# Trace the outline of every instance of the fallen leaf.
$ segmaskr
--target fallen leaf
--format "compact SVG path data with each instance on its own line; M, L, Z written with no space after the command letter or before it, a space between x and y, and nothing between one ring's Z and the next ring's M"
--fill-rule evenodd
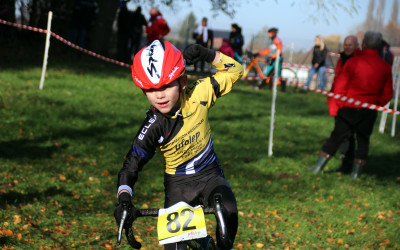
M19 224L21 221L21 216L19 215L15 215L14 214L13 219L14 224Z

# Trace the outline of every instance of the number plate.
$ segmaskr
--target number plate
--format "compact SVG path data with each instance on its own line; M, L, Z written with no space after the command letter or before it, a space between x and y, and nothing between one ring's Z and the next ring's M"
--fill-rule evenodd
M207 233L204 214L203 209L199 206L193 207L184 202L180 202L168 208L159 210L157 227L158 229L158 238L160 244L165 244L178 242L188 240L206 237Z

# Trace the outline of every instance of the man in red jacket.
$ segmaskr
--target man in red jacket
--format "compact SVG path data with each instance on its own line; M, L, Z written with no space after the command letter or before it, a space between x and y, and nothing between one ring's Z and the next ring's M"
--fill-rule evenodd
M317 173L321 171L329 160L336 152L342 142L351 133L356 135L357 144L351 177L353 179L359 178L363 167L365 165L368 154L370 136L373 130L374 123L377 117L377 111L362 107L360 104L367 103L383 106L391 100L393 94L391 66L380 57L378 53L382 43L382 34L372 31L367 31L364 35L362 46L362 51L360 55L349 59L335 81L334 93L339 94L354 100L351 102L344 102L336 100L339 109L337 113L337 117L335 121L335 126L329 138L322 147L322 150L314 168L310 169L310 172Z
M166 21L162 16L162 14L154 7L150 9L150 19L147 25L146 31L148 34L148 42L149 44L155 40L162 40L170 31L170 29Z
M343 50L340 54L340 58L337 62L335 70L335 77L333 82L331 88L330 92L334 92L335 86L335 82L340 74L341 71L348 59L349 59L353 56L357 56L362 52L359 48L358 38L354 35L350 35L345 38L343 44ZM344 140L340 146L340 150L342 162L338 169L335 171L345 174L350 174L351 172L354 159L355 141L354 135L355 134L351 133L348 138ZM329 115L337 117L338 106L335 99L332 97L328 97L327 100L328 105Z

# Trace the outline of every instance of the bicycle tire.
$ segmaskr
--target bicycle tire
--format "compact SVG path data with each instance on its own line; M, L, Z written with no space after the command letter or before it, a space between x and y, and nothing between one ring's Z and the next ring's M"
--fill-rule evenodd
M297 77L297 72L294 70L288 67L282 67L282 71L281 76L282 74L282 79L285 79L291 81L291 80L289 79L293 79L292 81L296 82L297 83L299 82L298 75ZM284 78L283 75L283 71L288 71L291 73L288 73L293 75L294 76L290 78L288 77L289 78Z
M188 249L195 250L216 250L216 247L214 239L209 235L208 235L204 238L193 240L188 241L187 244Z

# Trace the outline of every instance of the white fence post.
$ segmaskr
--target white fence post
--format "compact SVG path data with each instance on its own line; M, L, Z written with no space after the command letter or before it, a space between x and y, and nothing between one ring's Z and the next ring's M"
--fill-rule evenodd
M52 15L53 15L52 11L49 11L48 16L48 21L46 35L46 39L44 57L43 62L42 73L40 83L40 89L43 89L43 87L45 75L47 64L49 47L50 45L51 27Z
M400 56L396 56L394 61L395 71L391 72L393 73L393 79L397 79L397 81L393 81L393 84L395 84L395 95L393 111L397 111L398 100L399 96L400 82ZM396 116L396 114L393 114L392 125L391 136L394 137L395 135Z
M271 109L270 131L269 136L269 144L268 155L271 156L272 156L273 152L272 153L273 141L273 134L274 124L275 106L277 90L277 83L279 79L278 72L279 67L280 63L280 52L281 51L277 50L277 55L275 61L274 77L273 84L273 95Z

